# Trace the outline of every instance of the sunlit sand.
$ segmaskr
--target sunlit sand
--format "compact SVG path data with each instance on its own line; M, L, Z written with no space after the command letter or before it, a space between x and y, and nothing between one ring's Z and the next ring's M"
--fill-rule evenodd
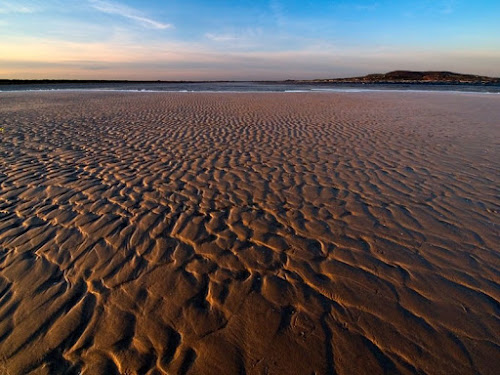
M1 93L0 100L0 374L348 374L418 373L439 374L494 374L497 370L500 339L499 270L500 96L432 93L268 93L264 94L82 93L48 93Z

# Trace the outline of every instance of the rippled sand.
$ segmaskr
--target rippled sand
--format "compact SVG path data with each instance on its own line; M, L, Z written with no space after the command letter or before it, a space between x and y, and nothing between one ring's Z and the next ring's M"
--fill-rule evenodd
M345 374L420 373L437 374L495 374L500 363L500 145L500 97L429 93L263 94L4 93L0 95L0 339L0 373L7 374Z

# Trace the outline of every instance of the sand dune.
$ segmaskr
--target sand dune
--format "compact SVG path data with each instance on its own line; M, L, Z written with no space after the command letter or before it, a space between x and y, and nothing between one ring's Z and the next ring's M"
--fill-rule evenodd
M363 373L494 374L500 366L500 144L500 98L493 96L405 93L313 94L1 93L0 98L0 244L0 374L359 374Z

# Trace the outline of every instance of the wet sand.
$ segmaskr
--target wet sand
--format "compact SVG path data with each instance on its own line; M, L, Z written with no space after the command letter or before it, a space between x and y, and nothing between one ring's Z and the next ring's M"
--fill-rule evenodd
M395 374L494 374L500 363L500 96L433 93L284 93L280 94L68 93L0 93L0 331L0 374Z

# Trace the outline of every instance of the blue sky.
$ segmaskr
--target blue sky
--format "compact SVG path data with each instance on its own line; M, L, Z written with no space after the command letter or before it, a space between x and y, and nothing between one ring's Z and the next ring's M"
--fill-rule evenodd
M244 1L214 0L210 1L188 0L141 1L135 0L0 0L0 78L195 79L269 79L341 77L401 69L426 70L446 70L500 76L500 1L487 0L357 1L300 1L270 0Z

